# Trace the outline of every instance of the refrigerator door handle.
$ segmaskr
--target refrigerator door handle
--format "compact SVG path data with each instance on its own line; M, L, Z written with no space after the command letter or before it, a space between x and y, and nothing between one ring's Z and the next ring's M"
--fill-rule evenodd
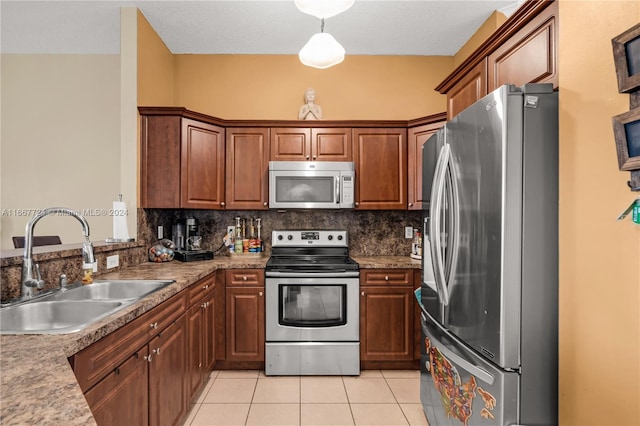
M449 233L451 250L449 251L450 255L450 260L446 274L447 279L445 288L448 294L451 288L452 280L455 275L459 255L460 223L460 208L458 184L456 177L456 171L453 164L452 155L449 153L447 165L445 165L449 172L446 176L448 176L450 185L449 197L449 204L451 211L451 228Z
M431 252L436 284L442 305L447 306L449 302L448 294L444 287L446 282L442 249L441 222L442 199L444 193L445 179L450 152L450 146L446 142L441 149L437 163L432 187L430 235Z

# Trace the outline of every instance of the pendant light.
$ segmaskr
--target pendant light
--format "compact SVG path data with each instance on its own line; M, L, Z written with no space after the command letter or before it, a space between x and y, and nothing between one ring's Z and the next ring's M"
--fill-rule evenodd
M299 60L305 65L321 69L325 69L338 64L344 60L345 54L345 50L341 44L331 35L324 32L324 18L322 18L321 25L321 32L314 34L299 52Z
M294 0L295 4L301 12L315 16L319 19L325 19L334 16L347 10L354 4L355 0Z

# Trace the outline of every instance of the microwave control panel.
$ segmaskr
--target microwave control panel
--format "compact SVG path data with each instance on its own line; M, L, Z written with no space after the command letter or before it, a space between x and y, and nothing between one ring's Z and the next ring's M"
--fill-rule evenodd
M354 204L354 181L353 183L354 177L352 176L342 176L342 188L340 204Z

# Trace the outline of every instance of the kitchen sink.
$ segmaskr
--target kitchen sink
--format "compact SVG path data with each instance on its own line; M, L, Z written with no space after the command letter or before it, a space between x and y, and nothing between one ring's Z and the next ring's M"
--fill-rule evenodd
M173 280L97 280L91 284L85 285L78 283L58 291L0 309L0 334L61 334L77 332L97 321L174 282Z
M76 332L96 321L118 310L123 306L124 302L120 301L53 301L46 300L28 303L0 309L0 333L5 334L58 334Z
M139 299L174 282L173 280L121 280L99 281L95 280L92 284L86 285L79 285L69 289L59 292L52 296L49 300L108 300Z

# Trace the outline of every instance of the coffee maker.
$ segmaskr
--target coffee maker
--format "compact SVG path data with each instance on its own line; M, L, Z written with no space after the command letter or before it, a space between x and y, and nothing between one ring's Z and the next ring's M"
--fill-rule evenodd
M189 217L180 222L174 226L174 243L176 244L175 259L185 262L192 261L213 259L213 252L194 247L195 236L201 239L197 218Z

